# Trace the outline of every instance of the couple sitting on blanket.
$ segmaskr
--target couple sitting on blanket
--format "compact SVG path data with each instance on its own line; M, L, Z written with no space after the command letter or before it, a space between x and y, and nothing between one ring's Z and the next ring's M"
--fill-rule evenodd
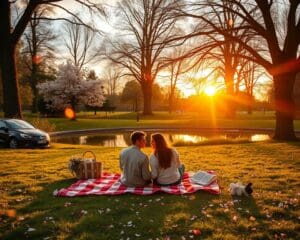
M165 186L176 185L181 182L184 171L184 165L180 162L178 154L174 148L169 148L162 134L156 133L151 136L151 145L153 149L153 152L150 157L150 162L147 155L140 150L146 146L146 135L144 132L136 131L131 134L132 146L122 150L120 154L120 166L122 173L120 181L123 184L130 187L142 187L149 184L153 181L156 185ZM151 170L148 168L150 163Z

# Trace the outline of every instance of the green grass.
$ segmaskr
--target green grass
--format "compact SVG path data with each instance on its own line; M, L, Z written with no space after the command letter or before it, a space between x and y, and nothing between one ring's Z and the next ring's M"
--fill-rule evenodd
M191 112L179 113L156 112L151 116L144 116L140 114L140 119L138 123L136 120L136 113L132 112L118 112L106 114L102 112L97 113L95 116L93 112L81 112L77 113L77 120L73 121L65 118L47 118L51 124L55 124L56 131L71 130L75 130L97 128L131 127L135 128L142 127L149 127L166 128L170 127L195 128L212 128L216 127L223 128L275 128L275 114L272 110L268 112L255 112L251 115L249 115L244 112L238 112L235 119L229 119L219 116L213 121L210 115L205 113L195 113ZM37 117L37 115L26 112L24 114L24 119L30 122L34 121ZM300 130L300 119L294 121L295 130ZM0 113L0 118L4 114Z
M52 192L56 189L68 186L75 181L67 169L68 158L72 155L79 154L88 149L92 149L96 154L98 159L104 163L104 171L118 172L118 155L121 148L110 148L56 144L48 149L23 149L17 150L1 149L0 174L0 210L16 209L16 217L0 216L0 239L151 239L185 239L190 239L193 234L188 231L199 228L202 234L193 239L277 239L300 239L300 212L299 208L300 188L299 176L300 166L300 143L285 143L269 142L267 143L251 143L227 145L176 147L186 167L187 171L201 169L208 170L213 169L218 173L219 181L222 191L221 195L216 196L201 191L191 195L178 196L163 194L156 194L149 196L124 195L120 196L94 196L71 198L53 197ZM254 197L232 198L227 190L229 183L239 181L245 183L252 181L254 186ZM152 150L146 147L145 151L148 155ZM28 228L34 228L36 231L28 232Z
M156 127L163 128L167 127L211 128L215 127L228 128L274 128L275 122L274 112L266 112L265 114L261 112L254 112L252 116L241 112L238 113L236 119L228 119L221 117L216 118L214 122L210 116L206 114L187 112L189 113L175 113L169 114L166 112L156 112L151 116L140 116L140 121L136 122L136 113L118 112L112 114L108 114L108 118L103 112L99 113L95 116L90 112L81 112L77 114L77 120L73 121L63 118L49 118L49 123L54 123L56 127L56 131L85 129L98 128L130 127L136 128L141 127ZM33 121L37 116L30 114L24 114L26 120ZM300 120L295 120L294 125L296 130L300 130Z

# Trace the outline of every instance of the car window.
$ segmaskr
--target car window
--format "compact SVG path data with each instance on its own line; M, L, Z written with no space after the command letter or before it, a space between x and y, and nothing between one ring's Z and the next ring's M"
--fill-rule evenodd
M34 129L34 127L30 124L22 120L17 120L13 119L15 120L8 120L6 121L10 128L15 129Z
M2 121L0 121L0 128L5 127L6 127L6 124Z

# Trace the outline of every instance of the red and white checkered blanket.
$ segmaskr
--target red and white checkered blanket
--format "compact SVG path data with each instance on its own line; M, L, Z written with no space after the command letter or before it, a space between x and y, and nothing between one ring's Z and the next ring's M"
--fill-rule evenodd
M58 190L55 190L53 194L56 196L72 197L76 196L97 195L118 195L127 193L131 193L141 195L149 195L158 192L163 192L171 194L189 194L201 190L209 192L213 194L220 194L220 187L216 181L207 186L204 186L191 182L190 177L190 173L184 173L184 175L181 183L177 185L173 186L163 186L151 185L143 187L128 187L124 185L119 181L120 177L120 173L104 173L100 179L96 179L80 180L73 184L69 187Z

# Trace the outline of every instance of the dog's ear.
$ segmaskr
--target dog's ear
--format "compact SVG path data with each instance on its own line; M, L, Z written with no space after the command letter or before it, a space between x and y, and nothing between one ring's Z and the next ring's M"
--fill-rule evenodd
M251 187L252 185L252 183L248 183L246 187L245 188L245 192L246 190L247 194L251 195L253 191Z

